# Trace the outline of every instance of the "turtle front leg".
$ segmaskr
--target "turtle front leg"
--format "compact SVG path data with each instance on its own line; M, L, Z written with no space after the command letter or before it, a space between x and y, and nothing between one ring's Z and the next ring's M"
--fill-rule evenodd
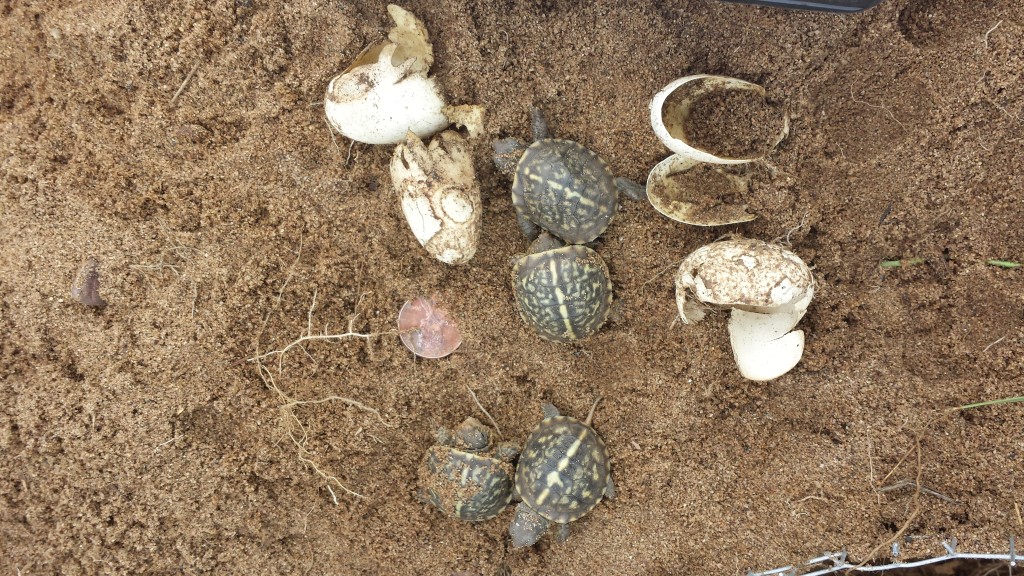
M519 161L527 146L521 142L512 138L508 138L495 141L492 145L494 162L498 170L507 176L512 177L515 173Z
M516 215L519 226L528 240L533 241L537 239L540 234L540 228L523 214L522 210L517 205L516 210Z
M648 200L646 189L647 188L631 180L621 177L614 178L614 183L618 191L624 194L633 200L644 201Z
M508 530L512 540L512 544L514 548L519 548L535 544L542 536L549 526L549 521L534 512L524 503L519 503L516 508L516 514Z

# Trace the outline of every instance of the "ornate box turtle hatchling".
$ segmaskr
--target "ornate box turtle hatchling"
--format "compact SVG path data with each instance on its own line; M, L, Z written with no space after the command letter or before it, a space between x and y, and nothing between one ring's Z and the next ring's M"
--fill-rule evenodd
M528 146L514 139L501 140L494 143L494 161L499 170L513 177L512 197L520 227L529 239L534 239L539 233L538 226L571 244L590 242L603 233L616 214L619 190L635 199L646 199L645 188L627 179L613 177L606 163L593 151L574 141L549 137L546 123L539 109L532 107L531 112L534 142Z
M614 498L615 490L610 474L608 456L604 443L590 424L597 401L584 422L561 414L550 404L543 404L544 418L528 437L515 473L515 493L521 500L509 530L514 548L535 544L552 523L559 524L558 541L564 541L568 536L568 523L579 519L593 509L603 497Z
M581 339L596 333L608 318L613 296L609 270L600 255L588 247L577 245L566 246L548 234L542 234L531 244L530 253L513 260L513 287L518 309L523 320L547 340L563 343Z
M418 495L421 500L431 504L449 516L462 520L475 521L487 520L499 514L510 503L513 493L513 462L518 455L518 448L510 443L500 443L492 447L490 429L474 418L467 418L454 433L443 428L438 431L438 444L429 448L419 471L421 489Z

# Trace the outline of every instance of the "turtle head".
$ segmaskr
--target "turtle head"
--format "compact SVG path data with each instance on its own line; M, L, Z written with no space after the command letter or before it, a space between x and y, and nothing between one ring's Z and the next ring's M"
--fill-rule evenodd
M474 417L469 417L460 425L456 432L456 436L457 444L465 448L470 451L478 451L486 449L490 442L490 429Z
M529 254L536 254L550 250L564 247L566 244L556 237L547 232L542 232L530 245L528 251Z
M533 511L524 503L519 503L516 508L516 514L509 528L509 533L512 540L512 544L514 548L519 548L535 544L542 536L549 526L549 521Z
M521 451L520 447L514 443L510 442L501 442L496 447L494 457L499 460L511 463L518 457Z
M560 416L561 414L559 410L553 405L549 403L543 403L542 406L543 418L545 419Z
M536 106L530 106L531 126L534 141L542 140L550 137L548 126L541 110Z
M493 157L495 165L499 171L509 177L513 177L521 157L526 149L526 145L516 139L510 138L494 141L492 145L494 154Z
M439 427L434 434L438 445L474 452L484 450L490 445L490 429L475 418L469 417L454 431L444 427Z

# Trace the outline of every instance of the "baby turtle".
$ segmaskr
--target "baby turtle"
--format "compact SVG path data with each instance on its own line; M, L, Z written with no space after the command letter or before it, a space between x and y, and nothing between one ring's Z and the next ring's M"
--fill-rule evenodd
M419 471L422 488L418 495L421 500L431 504L449 516L462 520L475 521L487 520L499 514L511 501L513 490L512 478L514 473L512 464L519 452L517 447L509 443L500 443L492 449L490 429L472 417L466 419L454 433L441 427L437 434L438 444L429 448Z
M593 151L574 141L549 137L547 125L539 109L531 106L532 128L534 142L528 146L515 139L504 139L494 143L494 161L499 170L513 177L512 197L520 227L529 239L535 239L539 232L538 226L571 244L590 242L603 233L616 214L619 190L634 199L646 199L645 188L627 179L613 177L606 163Z
M531 326L544 338L550 341L563 343L581 339L596 333L607 319L612 301L612 286L608 268L598 253L586 246L566 244L546 233L540 235L531 245L529 253L515 259L513 263L513 288L519 312L524 322Z
M579 519L593 509L603 497L614 498L615 492L609 469L608 455L603 441L590 425L597 402L595 402L585 422L563 415L551 404L543 404L544 418L527 439L515 475L516 494L523 501L516 507L516 515L509 528L514 548L528 546L537 542L551 523L560 524L557 540L563 543L568 536L568 523Z

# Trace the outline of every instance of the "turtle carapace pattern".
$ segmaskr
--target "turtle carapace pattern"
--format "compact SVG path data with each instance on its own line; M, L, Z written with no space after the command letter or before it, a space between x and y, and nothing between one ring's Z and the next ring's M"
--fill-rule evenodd
M606 229L615 215L617 204L617 193L614 180L606 163L594 152L578 143L569 140L549 138L532 143L523 153L514 177L512 188L513 203L518 211L531 221L569 243L583 243L592 241Z
M527 439L515 475L515 491L522 501L517 508L517 515L509 529L515 547L532 545L541 537L551 522L560 525L559 540L564 540L567 535L567 525L588 513L605 497L613 498L615 494L614 485L611 479L607 452L604 442L590 424L593 411L585 422L561 414L548 403L544 407L545 417Z
M527 238L533 240L540 232L539 227L571 244L590 243L604 232L615 216L618 206L618 191L634 199L646 200L646 191L644 187L627 179L613 176L609 167L595 152L575 141L550 137L547 124L538 108L530 107L534 142L528 146L512 137L494 142L494 161L499 170L513 178L512 199L519 224Z
M429 448L419 471L421 487L419 498L454 518L470 521L488 520L499 514L509 503L513 495L513 481L514 469L512 464L519 452L517 447L508 443L500 443L492 449L490 441L490 430L474 418L468 418L454 434L443 428L438 431L438 444Z
M545 339L561 343L569 342L584 338L597 332L607 319L612 301L612 286L608 269L602 258L592 249L577 244L534 252L521 257L513 264L513 287L519 311L524 322L531 326ZM535 244L544 240L543 235Z

